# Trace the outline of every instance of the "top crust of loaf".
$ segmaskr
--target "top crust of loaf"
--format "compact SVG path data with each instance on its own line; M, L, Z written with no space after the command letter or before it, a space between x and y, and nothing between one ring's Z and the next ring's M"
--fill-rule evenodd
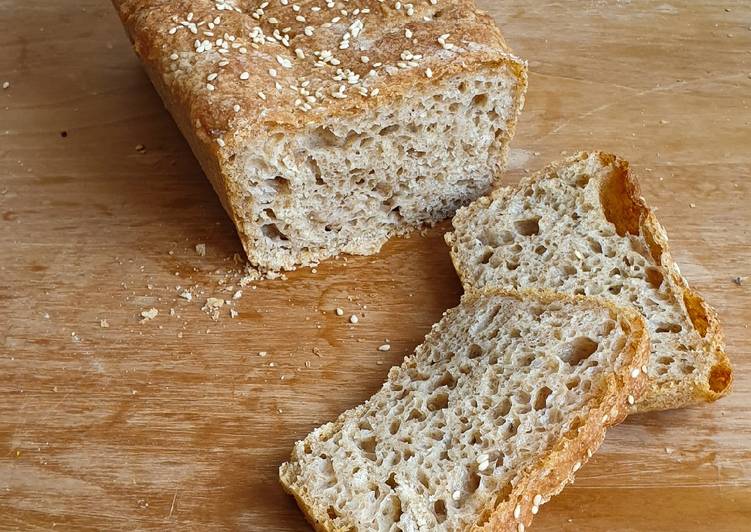
M556 312L604 317L603 323L616 323L621 340L612 347L618 351L602 369L600 384L590 392L581 390L587 413L573 420L567 431L555 439L543 454L534 456L529 464L507 479L510 484L497 487L498 491L484 506L480 506L474 516L461 530L489 530L518 531L529 525L539 506L561 491L602 442L607 427L619 423L627 414L628 406L643 390L646 381L639 369L648 358L649 342L643 317L633 309L616 307L612 303L595 298L586 298L541 291L512 292L496 289L467 291L459 306L448 311L443 320L434 326L414 355L406 358L402 366L391 370L388 381L371 400L341 415L335 422L324 425L296 444L289 461L280 467L280 479L284 489L294 496L311 524L319 531L354 530L357 526L332 516L332 508L321 504L314 486L306 484L307 475L317 467L314 462L306 471L305 461L320 452L335 453L338 461L344 460L340 452L328 445L342 446L349 433L342 432L345 426L371 426L368 413L374 408L385 416L400 416L380 403L394 390L413 390L404 378L415 374L415 384L441 375L442 371L431 353L434 345L438 356L442 357L443 349L456 349L447 360L467 361L463 357L479 355L460 354L466 348L444 345L446 336L464 330L461 321L452 329L455 316L467 313L485 316L490 309L504 301L511 305L527 305L544 313L546 308ZM491 323L483 325L485 318L478 318L472 326L483 332ZM397 437L378 432L375 441ZM397 403L406 401L402 392L393 397ZM467 333L464 337L467 342L480 340ZM436 385L440 391L445 388L440 380ZM384 479L372 478L376 485ZM421 447L416 450L417 455L424 452ZM379 401L370 405L379 396Z
M600 152L581 152L564 160L553 163L538 173L520 181L519 186L496 189L489 195L458 211L453 221L454 232L446 233L445 238L451 249L452 260L464 286L478 288L486 283L478 278L478 272L470 266L471 260L461 245L459 236L477 215L495 202L504 203L519 191L527 189L544 180L557 178L558 174L571 168L589 178L605 167L611 170L611 178L603 181L599 193L604 217L615 226L616 233L622 237L630 235L641 236L646 243L654 265L660 268L664 280L678 307L684 309L687 321L701 337L702 358L696 363L707 368L706 375L689 375L679 381L650 382L647 391L633 410L640 412L678 408L693 404L715 401L729 392L732 384L732 369L725 353L724 339L716 311L706 303L700 294L691 288L681 273L669 250L667 234L641 195L639 184L630 171L628 162L611 154Z
M248 137L255 137L269 129L298 128L340 116L354 116L373 106L384 106L414 86L429 84L464 71L509 65L520 79L526 79L526 64L511 54L491 17L476 9L472 0L438 0L434 6L428 2L403 5L398 11L394 5L371 0L340 3L329 9L325 1L299 0L284 5L278 0L257 11L265 3L236 0L113 0L137 52L156 84L164 84L167 106L186 110L186 121L202 141L210 144L214 155L230 157ZM294 102L301 99L301 87L313 96L320 90L317 100L307 112ZM337 64L327 60L326 66L314 66L319 59L313 52L330 51ZM272 41L254 45L251 33L258 27ZM195 40L212 42L212 50L196 53ZM228 52L219 55L215 41L224 37ZM274 29L289 37L287 46L273 37ZM346 97L331 96L344 85ZM343 34L350 34L348 47L342 48ZM338 68L346 74L341 80L334 80ZM360 88L367 89L367 96L360 94ZM217 65L223 58L229 64Z

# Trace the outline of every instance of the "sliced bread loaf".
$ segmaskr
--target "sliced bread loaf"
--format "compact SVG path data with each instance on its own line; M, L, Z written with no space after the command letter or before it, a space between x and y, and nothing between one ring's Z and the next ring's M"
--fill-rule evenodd
M629 172L628 163L612 155L597 152L579 154L552 165L513 188L502 188L459 211L453 221L454 231L446 235L456 269L466 287L534 287L570 293L603 296L620 305L634 305L647 318L653 348L647 370L651 383L635 410L642 411L674 408L717 399L729 391L732 375L716 313L682 276L669 251L667 235L640 194L637 181Z
M526 64L511 53L490 15L478 10L472 0L446 0L409 3L357 0L334 3L311 1L254 2L235 0L113 0L143 65L234 222L251 263L262 268L276 270L311 264L340 253L368 254L376 252L389 237L452 216L456 209L487 192L502 169L528 84Z
M649 343L643 319L634 309L621 309L594 298L580 298L540 292L521 293L489 290L466 293L458 307L451 309L400 367L391 368L384 386L364 404L344 413L334 422L323 425L295 445L289 462L280 466L280 479L286 491L293 495L315 529L326 531L375 530L384 531L524 530L543 503L559 492L602 442L607 427L620 422L646 382L640 369L648 357Z

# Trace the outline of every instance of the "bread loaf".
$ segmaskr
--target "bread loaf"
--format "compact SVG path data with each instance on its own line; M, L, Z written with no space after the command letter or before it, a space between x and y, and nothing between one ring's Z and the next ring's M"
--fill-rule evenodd
M449 311L400 367L391 368L384 386L365 403L341 415L335 422L321 426L295 445L289 462L279 468L284 488L295 497L315 529L325 531L457 531L462 530L523 531L544 502L559 492L601 444L607 428L621 421L645 383L640 368L647 360L649 343L643 319L634 309L621 309L597 300L537 292L521 293L489 290L465 294L459 306Z
M526 88L526 65L511 54L493 20L467 0L434 0L408 3L367 0L272 0L264 1L218 0L113 0L146 71L193 150L237 228L250 261L257 266L275 271L313 263L340 253L370 254L376 252L389 237L441 219L488 190L504 163Z
M667 234L640 194L638 183L629 170L628 163L612 155L595 152L581 153L548 167L538 174L522 180L517 187L500 189L459 211L453 221L454 230L446 236L456 268L466 287L534 287L570 293L603 296L620 305L635 305L647 319L653 347L647 368L650 384L642 399L635 407L638 411L669 409L718 399L729 391L732 375L716 313L682 276L670 253Z

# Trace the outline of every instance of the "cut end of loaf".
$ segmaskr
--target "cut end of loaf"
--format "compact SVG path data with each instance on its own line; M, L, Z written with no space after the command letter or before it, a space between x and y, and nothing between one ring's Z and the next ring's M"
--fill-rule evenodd
M492 286L508 287L530 286L573 294L602 296L622 305L633 305L646 316L654 349L647 370L652 382L642 401L636 405L638 411L674 408L717 399L729 391L732 375L716 313L697 292L691 289L671 257L666 233L640 195L638 183L630 173L626 162L612 155L597 152L579 154L551 166L531 178L523 180L517 188L500 190L460 211L454 219L454 231L446 236L456 268L465 285L477 287Z
M369 254L378 251L387 238L447 218L459 208L486 192L504 165L508 146L522 102L526 79L518 64L506 65L416 85L412 91L388 103L365 109L359 116L316 123L301 131L273 130L234 159L234 173L242 200L233 207L240 216L239 230L251 263L270 270L289 269L342 253Z
M467 292L459 306L448 311L410 358L389 372L388 381L368 402L343 414L336 421L320 427L295 445L289 462L280 467L280 478L285 490L294 495L310 522L319 530L420 530L443 531L472 529L504 530L528 525L539 506L561 490L602 441L606 427L624 419L630 402L643 390L644 378L639 369L648 356L648 341L642 318L636 312L617 308L593 299L584 300L551 293Z

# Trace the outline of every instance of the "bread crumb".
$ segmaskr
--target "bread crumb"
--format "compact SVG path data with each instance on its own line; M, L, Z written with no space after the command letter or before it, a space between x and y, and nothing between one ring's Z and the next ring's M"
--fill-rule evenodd
M386 343L387 344L383 344L378 347L378 351L385 352L390 350L391 348L390 344Z
M236 318L239 314L239 312L234 309L230 309L230 317L232 318Z
M693 203L689 203L689 207L691 208L695 208L696 206L697 205Z
M140 315L141 315L142 319L140 320L142 323L153 319L157 317L158 313L158 311L156 308L152 308L147 310L141 311Z
M197 254L200 256L205 256L206 254L206 244L204 243L200 243L195 245L195 249Z
M738 286L740 286L743 284L744 278L743 278L740 276L736 276L736 277L732 279L732 282Z
M109 324L107 319L100 319L100 327L103 328L109 328Z
M236 300L241 298L243 294L243 292L242 290L238 290L236 291L235 291L232 297L232 299Z
M351 324L357 324L359 321L358 317L354 314L350 316L349 320Z
M342 316L344 314L344 310L340 308L336 308L335 311L336 315L338 316Z
M184 291L180 293L179 296L180 297L190 302L191 300L192 302L193 294L187 291Z
M145 145L141 144L137 144L135 147L135 151L136 151L139 153L145 153L146 149Z
M266 357L268 353L265 351L259 351L258 354L259 357Z
M10 86L10 82L8 81L4 81L2 84L2 88L5 90L7 90Z
M669 447L665 447L665 449L664 449L666 454L671 454L676 450L673 448Z

